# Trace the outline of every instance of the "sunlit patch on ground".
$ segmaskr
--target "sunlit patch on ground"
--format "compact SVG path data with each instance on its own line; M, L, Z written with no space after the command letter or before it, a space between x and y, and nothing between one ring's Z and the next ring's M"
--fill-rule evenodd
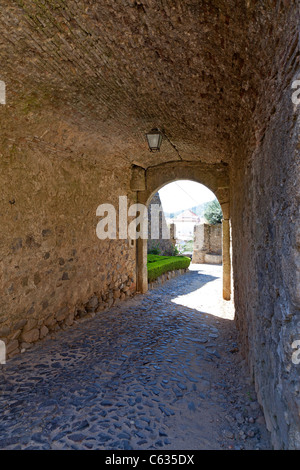
M172 299L173 302L179 305L185 306L203 313L226 319L233 320L234 318L234 306L232 301L224 301L222 297L222 266L203 264L191 264L189 269L192 271L198 271L201 275L205 276L206 281L198 288L184 295L180 295L177 297Z

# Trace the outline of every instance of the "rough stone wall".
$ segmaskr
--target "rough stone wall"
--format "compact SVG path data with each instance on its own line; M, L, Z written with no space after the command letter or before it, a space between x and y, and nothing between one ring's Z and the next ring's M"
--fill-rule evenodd
M222 263L222 259L220 255L222 254L222 225L220 224L215 225L205 224L201 224L194 227L194 246L192 260L193 263L215 263L217 264Z
M263 406L268 427L271 432L274 448L300 449L300 425L299 366L292 362L292 342L300 338L300 332L298 327L300 308L300 256L299 249L300 155L299 150L300 108L292 103L292 81L299 77L299 50L297 45L299 32L299 10L288 19L289 26L277 25L278 40L265 45L265 54L269 54L269 59L263 66L271 69L262 89L257 88L260 98L254 113L255 139L246 151L242 143L244 136L240 136L240 145L236 142L235 158L231 167L231 205L233 252L234 286L236 311L236 320L244 350L253 376L260 401ZM262 67L262 60L258 58L257 69Z
M204 263L205 253L209 252L209 244L208 227L210 227L206 224L201 224L199 225L195 225L194 230L194 246L192 260L193 263Z
M6 341L8 358L54 330L71 325L78 318L92 312L102 310L118 299L123 299L135 291L135 248L126 240L98 240L96 233L96 226L100 218L96 216L96 208L103 203L111 203L118 209L118 196L128 194L129 200L135 201L135 195L129 191L130 166L125 172L123 167L112 169L87 148L81 153L70 152L46 142L20 140L20 131L24 129L20 118L16 127L4 136L1 143L0 178L1 182L0 219L1 232L0 259L1 300L0 311L0 339Z
M163 227L167 225L165 217L163 212L160 212L159 217L159 234L158 232L159 238L157 239L151 239L151 229L153 221L151 217L151 209L152 205L156 205L162 207L161 201L158 193L156 193L151 200L148 207L148 240L147 245L148 243L148 252L154 247L158 247L160 251L159 255L173 255L176 242L176 240L174 237L174 225L169 229L170 238L166 239L163 238Z
M221 255L222 251L222 226L221 224L217 224L215 225L211 225L210 228L210 252L214 254Z

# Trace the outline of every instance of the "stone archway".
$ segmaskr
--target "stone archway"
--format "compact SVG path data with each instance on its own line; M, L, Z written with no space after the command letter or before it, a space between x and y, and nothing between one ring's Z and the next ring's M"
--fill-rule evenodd
M223 163L209 164L198 162L175 161L150 167L146 169L134 165L132 169L131 189L137 192L137 202L147 206L153 196L160 188L169 183L178 180L186 179L194 181L207 186L216 196L222 208L223 216L223 247L222 251L223 255L223 296L224 300L230 300L231 296L231 272L230 249L230 185L229 180L228 165ZM147 241L140 238L137 241L137 291L144 293L148 290L147 269Z

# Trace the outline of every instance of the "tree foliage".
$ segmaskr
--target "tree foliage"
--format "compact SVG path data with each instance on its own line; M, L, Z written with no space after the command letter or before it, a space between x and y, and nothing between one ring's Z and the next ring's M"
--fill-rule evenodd
M222 221L223 216L221 207L217 199L216 199L211 202L208 205L204 214L204 216L208 223L214 225L218 223L221 223Z

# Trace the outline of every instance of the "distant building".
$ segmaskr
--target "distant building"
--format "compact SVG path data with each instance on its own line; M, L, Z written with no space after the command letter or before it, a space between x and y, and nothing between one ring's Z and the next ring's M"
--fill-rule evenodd
M176 225L176 240L193 240L194 234L194 226L204 221L192 211L188 208L171 221Z

